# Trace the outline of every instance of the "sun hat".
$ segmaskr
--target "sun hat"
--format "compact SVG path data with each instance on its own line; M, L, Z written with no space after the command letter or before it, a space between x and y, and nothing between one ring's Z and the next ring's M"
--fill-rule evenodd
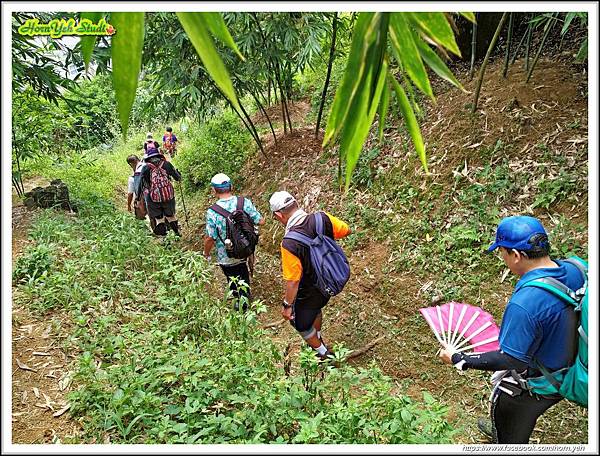
M148 132L146 135L146 139L149 140L149 139L153 139L153 136L151 132Z
M541 222L536 218L529 216L511 216L503 219L499 224L497 228L495 241L488 249L488 253L499 247L521 251L528 251L541 246L539 240L548 244L547 234Z
M269 201L271 211L276 212L281 210L291 205L296 200L291 194L286 191L276 191L271 197Z
M219 174L214 175L211 180L211 186L215 188L220 188L220 189L229 187L231 186L231 182L230 178L226 175L222 173L217 173Z
M148 148L148 149L145 154L144 154L142 159L145 160L152 157L159 156L164 158L164 156L159 150L154 147L150 148Z

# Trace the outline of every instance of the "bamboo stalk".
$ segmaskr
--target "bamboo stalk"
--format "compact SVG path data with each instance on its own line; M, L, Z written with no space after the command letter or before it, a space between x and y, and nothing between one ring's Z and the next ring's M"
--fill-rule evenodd
M260 111L264 114L267 120L273 136L275 146L277 146L277 140L276 136L271 120L266 111L264 107L256 95L251 91L250 92L250 93L256 102Z
M528 30L527 33L527 38L525 54L525 71L529 71L529 53L531 44L533 28L533 24L529 24Z
M332 28L332 38L330 50L328 66L324 85L321 98L315 130L315 138L319 137L318 136L319 129L322 115L326 98L326 95L330 79L331 72L334 59L335 51L335 46L337 30L337 13L334 13Z
M476 19L472 26L472 30L471 53L471 58L469 76L469 80L472 80L474 75L474 65L476 56L477 44L477 23L478 13L476 13Z
M266 158L267 156L265 152L261 141L258 133L255 127L255 126L240 100L238 100L240 108L247 120L254 133L254 135L260 150L263 156Z
M494 35L486 53L484 60L481 67L479 76L474 96L473 105L471 112L474 113L476 112L481 87L483 80L484 75L487 64L492 51L497 41L503 26L509 13L503 13Z
M542 40L527 75L526 82L527 84L530 79L541 53L546 39L555 22L556 22L557 12L548 19Z
M517 47L516 48L512 58L510 62L510 65L513 65L523 44L527 35L527 34L528 29L523 35Z
M512 11L509 15L509 20L506 46L504 63L503 74L502 73L503 78L506 78L509 62L510 50L512 37L513 21L513 15Z
M223 97L227 101L231 108L241 120L246 128L250 133L258 146L262 154L266 157L266 154L259 136L249 118L242 105L240 100L238 100L241 109L245 115L246 119L234 106L232 102L224 94L214 81L209 80L213 86ZM250 124L246 120L247 119L253 126L251 128Z

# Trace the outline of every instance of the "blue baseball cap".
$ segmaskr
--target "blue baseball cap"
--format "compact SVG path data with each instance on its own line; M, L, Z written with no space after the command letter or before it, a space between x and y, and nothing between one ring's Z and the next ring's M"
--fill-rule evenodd
M499 247L521 251L526 251L530 250L536 246L532 239L535 235L541 235L546 237L545 241L547 244L547 233L539 220L530 216L511 216L503 219L499 224L497 228L495 241L487 250L489 253Z

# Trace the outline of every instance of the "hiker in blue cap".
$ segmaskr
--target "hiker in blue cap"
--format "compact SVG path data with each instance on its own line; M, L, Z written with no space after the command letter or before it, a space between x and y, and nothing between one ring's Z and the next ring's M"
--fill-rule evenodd
M532 280L554 278L572 290L580 290L586 282L586 276L573 260L555 261L549 257L550 245L546 231L538 219L528 216L512 216L503 219L497 227L495 242L489 247L488 253L498 249L501 257L510 271L520 277L504 313L500 329L499 341L500 351L469 355L462 353L453 353L448 349L440 351L440 359L447 364L453 364L458 370L474 369L495 371L492 380L494 386L491 398L491 422L480 418L477 426L496 443L527 443L539 416L563 398L560 394L537 394L529 386L528 379L544 378L544 372L549 373L559 372L573 363L577 350L577 317L573 307L545 289L530 285Z

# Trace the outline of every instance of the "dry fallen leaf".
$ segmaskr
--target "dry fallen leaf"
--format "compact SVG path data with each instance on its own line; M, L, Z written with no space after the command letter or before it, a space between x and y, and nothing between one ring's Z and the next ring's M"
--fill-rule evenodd
M54 417L58 417L62 415L67 411L70 409L71 405L69 403L62 408L54 413L53 415Z
M33 372L37 372L37 370L30 367L23 363L17 358L15 358L17 364L20 369L25 370L31 371Z
M35 351L31 354L34 356L51 356L51 354L46 352L41 352Z
M27 332L30 336L32 334L33 326L32 324L28 324L30 325L25 325L20 328L19 327L19 331Z
M36 397L36 398L40 398L40 393L38 388L37 387L33 387L33 391Z

